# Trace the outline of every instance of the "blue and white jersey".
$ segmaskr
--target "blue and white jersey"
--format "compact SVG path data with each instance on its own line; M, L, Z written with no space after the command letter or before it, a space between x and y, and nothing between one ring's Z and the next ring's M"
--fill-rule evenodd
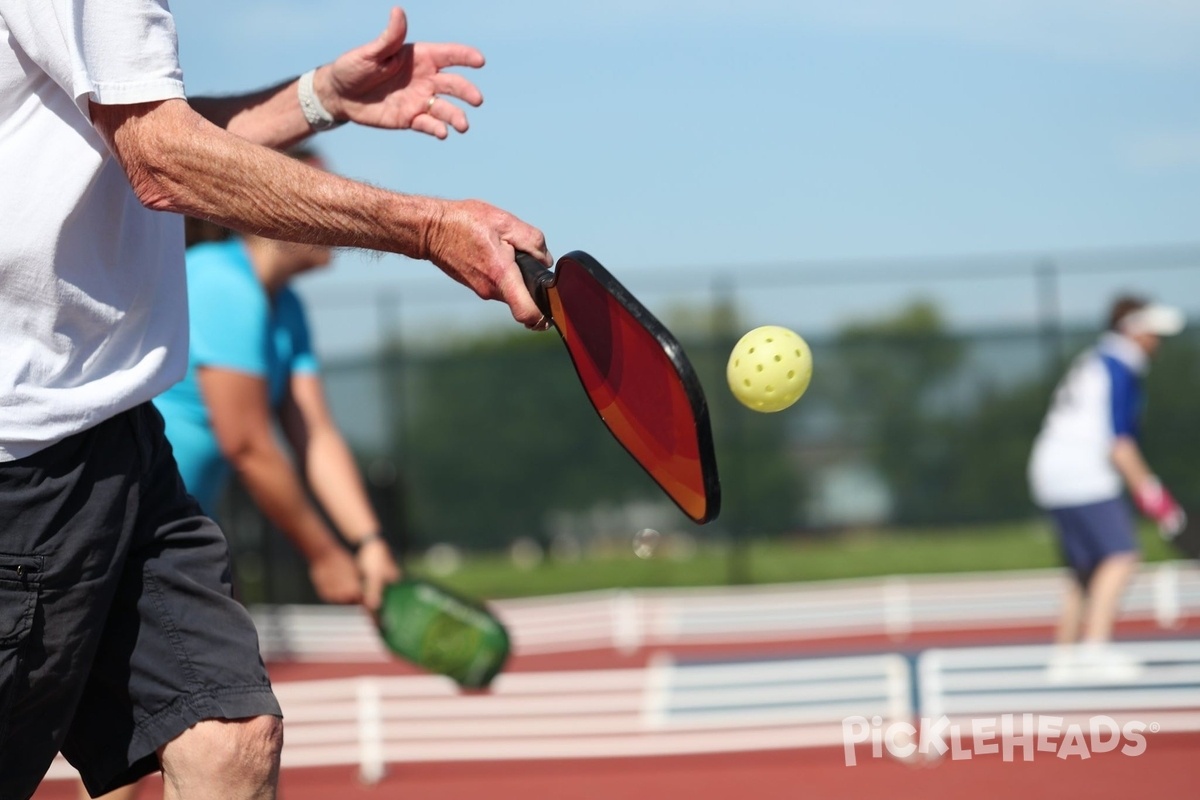
M1063 508L1113 500L1123 492L1122 478L1112 462L1111 453L1115 439L1120 436L1137 437L1143 399L1141 380L1148 367L1147 355L1135 342L1116 333L1105 333L1094 348L1080 355L1057 387L1049 410L1033 446L1028 473L1033 499L1041 508Z

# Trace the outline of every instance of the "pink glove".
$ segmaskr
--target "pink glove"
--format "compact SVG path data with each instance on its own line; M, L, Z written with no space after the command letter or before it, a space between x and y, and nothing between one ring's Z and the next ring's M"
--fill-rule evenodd
M1186 518L1182 509L1157 478L1152 478L1142 483L1134 494L1135 502L1142 513L1157 523L1160 530L1164 535L1172 536L1178 533L1186 523Z

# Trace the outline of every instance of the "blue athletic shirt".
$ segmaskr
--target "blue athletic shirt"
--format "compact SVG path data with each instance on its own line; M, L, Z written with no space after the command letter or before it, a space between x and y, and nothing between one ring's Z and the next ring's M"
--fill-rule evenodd
M1136 438L1139 433L1139 419L1143 403L1143 393L1140 379L1134 368L1112 353L1100 348L1098 354L1107 371L1110 382L1110 405L1112 432L1116 435L1124 435Z
M166 431L186 487L208 514L213 514L231 470L221 453L200 390L196 372L200 366L228 369L267 379L271 405L277 409L284 397L292 373L315 373L318 369L301 300L288 286L269 297L256 275L242 240L200 244L187 250L186 267L190 330L188 367L184 379L154 400L166 422Z
M1107 501L1119 497L1123 490L1122 478L1111 461L1112 445L1118 436L1138 437L1143 401L1142 379L1148 367L1147 355L1131 340L1113 332L1101 337L1097 345L1080 356L1056 389L1053 401L1034 444L1029 467L1030 485L1035 500L1042 508L1063 508Z

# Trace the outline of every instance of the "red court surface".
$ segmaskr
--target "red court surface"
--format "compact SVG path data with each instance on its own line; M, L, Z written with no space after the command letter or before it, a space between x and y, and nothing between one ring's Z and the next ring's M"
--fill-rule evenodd
M494 800L597 800L617 797L626 800L664 800L671 797L692 800L795 800L804 799L918 798L928 800L1019 797L1023 800L1081 798L1194 797L1200 773L1200 735L1148 739L1146 753L1135 758L1109 753L1082 760L1061 761L1050 753L1037 753L1033 762L1005 762L999 757L980 757L967 761L943 761L916 767L889 759L861 759L855 767L846 767L841 749L799 750L762 753L642 759L610 759L563 763L508 763L489 765L424 765L396 769L376 788L353 787L353 772L298 771L286 775L281 799L304 800L320 797L422 798L426 800L464 800L485 795Z
M661 758L610 759L564 762L511 762L393 766L383 781L370 787L359 783L353 768L285 770L279 796L281 800L374 800L474 800L483 796L491 800L666 800L850 800L887 797L920 800L985 800L1017 797L1021 800L1124 800L1137 797L1194 798L1200 775L1200 735L1148 736L1145 753L1133 758L1115 752L1062 760L1051 753L1037 753L1032 762L1005 762L1000 756L977 756L969 760L942 760L915 766L861 752L858 765L847 768L841 748ZM38 800L75 800L69 784L58 782L38 792ZM139 793L139 800L161 798L161 784L156 777Z
M1000 754L907 763L889 757L873 758L869 746L858 749L855 766L846 766L843 748L798 749L710 755L566 760L392 764L382 782L372 785L360 784L354 767L285 769L281 781L280 800L389 800L393 798L433 800L610 800L827 800L889 798L921 800L1051 799L1124 800L1136 797L1195 798L1200 784L1200 734L1146 734L1145 752L1131 757L1116 751L1061 758L1054 752L1034 752L1032 761L1005 761ZM1048 628L989 629L923 633L898 640L868 637L681 648L671 652L680 660L726 659L791 654L820 656L885 650L915 652L928 647L1048 642ZM517 658L508 667L514 671L629 668L644 666L653 651L622 655L610 649L576 653ZM371 674L411 674L415 669L398 662L366 664L275 664L270 668L275 682ZM1182 628L1167 632L1147 624L1122 624L1118 639L1200 635L1200 620L1190 618ZM35 796L36 800L74 800L77 796L70 782L47 783ZM161 780L155 777L144 784L137 800L161 799Z

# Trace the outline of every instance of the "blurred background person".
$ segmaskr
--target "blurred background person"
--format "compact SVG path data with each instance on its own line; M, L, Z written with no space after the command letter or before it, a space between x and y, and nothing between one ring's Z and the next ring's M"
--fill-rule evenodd
M401 576L350 451L328 409L302 301L289 285L292 278L331 263L331 248L237 234L205 220L186 219L190 346L187 377L154 401L166 422L166 432L185 485L207 514L214 515L232 476L236 475L262 512L306 558L313 586L322 601L343 604L362 603L370 612L378 608L383 587ZM130 784L104 796L102 800L131 800L138 795L139 784ZM295 149L292 156L321 169L324 163L311 149ZM281 430L292 452L286 453L274 431ZM336 533L324 521L317 504L334 524ZM81 785L80 798L89 797ZM309 500L308 487L318 504Z
M370 611L378 607L383 585L400 577L354 459L328 408L301 298L288 286L293 277L329 265L332 251L327 247L278 241L250 235L232 236L207 222L188 220L187 273L190 321L189 367L184 379L156 399L185 484L207 513L214 514L231 475L235 474L263 513L307 559L314 589L324 602L364 604ZM313 150L297 150L291 154L309 165L324 167ZM278 428L291 450L290 456L274 433ZM336 529L327 526L318 505Z
M1148 465L1137 440L1143 407L1143 380L1164 336L1176 335L1184 328L1184 315L1178 309L1150 303L1137 296L1120 296L1110 308L1108 329L1094 346L1081 354L1058 384L1031 453L1027 472L1034 501L1053 519L1064 560L1073 574L1057 629L1056 640L1059 645L1085 644L1090 647L1070 656L1095 657L1119 670L1119 659L1102 647L1111 640L1121 598L1140 560L1135 520L1122 492L1127 489L1139 510L1168 532L1182 524L1183 513Z

